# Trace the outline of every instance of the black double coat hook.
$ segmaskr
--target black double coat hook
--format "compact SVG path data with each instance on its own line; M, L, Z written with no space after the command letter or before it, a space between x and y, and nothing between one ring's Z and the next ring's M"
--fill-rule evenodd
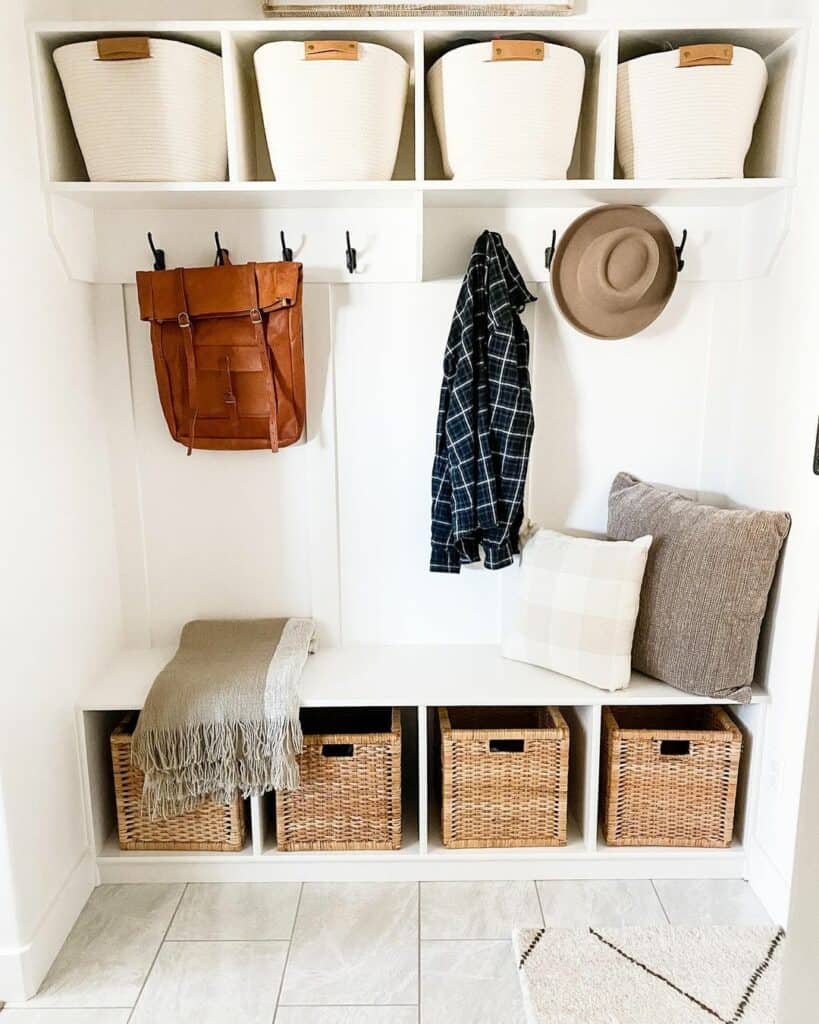
M152 233L148 231L147 237L150 248L154 258L154 266L153 268L155 271L166 270L165 251L156 247L153 240Z
M679 245L674 247L676 256L676 268L678 273L684 269L685 265L685 261L683 258L683 253L686 243L688 234L687 229L683 229L681 241ZM556 250L556 231L552 230L551 244L545 248L545 268L550 271Z
M350 232L346 230L346 265L349 273L352 274L356 271L357 265L357 253L355 248L351 247Z

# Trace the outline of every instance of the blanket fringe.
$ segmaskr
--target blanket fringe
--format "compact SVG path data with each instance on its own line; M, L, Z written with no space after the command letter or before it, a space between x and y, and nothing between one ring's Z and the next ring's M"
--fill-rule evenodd
M132 764L144 773L143 812L152 820L163 820L191 811L209 799L228 804L239 790L245 799L275 790L298 789L299 773L296 755L303 751L303 739L298 712L294 715L281 715L258 722L199 723L172 730L142 730L138 726L133 736L131 754Z

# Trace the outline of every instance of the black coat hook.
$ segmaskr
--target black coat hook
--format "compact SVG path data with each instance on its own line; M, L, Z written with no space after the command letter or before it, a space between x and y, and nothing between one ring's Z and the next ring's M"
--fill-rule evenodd
M147 237L150 248L154 258L154 270L158 271L166 269L165 255L165 251L156 247L153 240L152 233L148 231Z
M282 257L282 261L287 262L292 262L293 258L293 250L286 245L284 231L280 231L280 237Z
M350 274L354 273L357 267L357 254L356 249L351 247L350 235L349 231L346 231L346 265Z
M216 256L215 265L224 266L229 253L226 249L222 248L220 241L219 232L215 230L214 236L216 247Z
M677 271L680 272L684 269L685 264L685 260L682 258L687 239L687 230L683 228L682 239L679 246L675 246L675 250L677 259Z
M550 271L556 248L556 231L552 230L551 244L545 248L545 268Z

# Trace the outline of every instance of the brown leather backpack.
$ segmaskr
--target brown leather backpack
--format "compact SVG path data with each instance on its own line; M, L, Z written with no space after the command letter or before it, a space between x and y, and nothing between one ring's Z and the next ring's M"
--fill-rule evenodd
M150 321L153 357L161 405L172 437L189 449L241 450L269 448L274 452L300 439L305 418L305 385L302 328L302 265L294 262L231 264L224 249L219 252L225 264L204 268L161 270L136 273L141 319Z

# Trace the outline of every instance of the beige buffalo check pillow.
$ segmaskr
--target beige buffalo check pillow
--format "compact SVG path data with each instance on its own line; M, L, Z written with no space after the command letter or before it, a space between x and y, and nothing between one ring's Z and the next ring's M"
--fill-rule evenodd
M625 542L578 538L543 529L536 531L523 547L519 568L510 569L505 580L502 651L505 657L538 665L609 691L624 689L630 681L632 640L639 608L641 584L652 539L649 535Z

